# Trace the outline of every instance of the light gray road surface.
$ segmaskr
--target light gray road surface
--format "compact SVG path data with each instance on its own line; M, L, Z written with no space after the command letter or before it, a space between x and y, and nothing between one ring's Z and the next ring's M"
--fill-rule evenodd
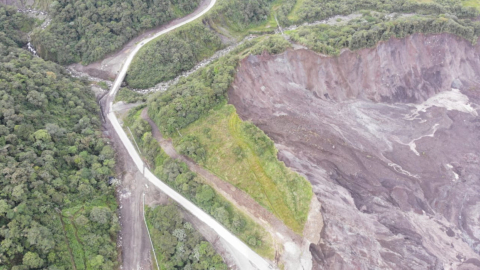
M147 168L124 131L121 126L115 114L112 109L112 103L117 92L136 53L146 44L154 39L179 27L197 19L210 10L214 5L217 0L212 0L209 6L199 14L185 21L157 33L153 36L144 40L139 44L135 48L129 55L117 77L105 101L105 112L107 112L107 118L127 150L130 156L139 170L144 173L144 176L154 185L190 212L200 220L209 226L215 231L239 253L245 256L253 266L245 268L249 269L255 267L261 270L268 269L275 269L272 265L256 253L209 215L178 193L164 183L159 179Z

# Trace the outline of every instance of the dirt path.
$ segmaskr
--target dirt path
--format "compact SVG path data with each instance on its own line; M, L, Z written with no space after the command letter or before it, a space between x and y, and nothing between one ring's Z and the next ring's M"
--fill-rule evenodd
M122 251L123 269L128 270L151 269L151 248L147 232L143 224L142 207L141 200L143 192L149 194L149 190L146 186L148 182L138 170L120 141L116 135L111 137L116 149L117 163L117 175L121 175L121 185L118 189L118 198L120 207L119 212L119 219L121 226L121 230L119 236L119 240Z
M153 261L150 242L144 224L142 212L142 195L145 191L145 203L150 206L168 203L169 197L149 182L136 167L133 161L123 145L119 140L115 132L111 139L116 147L117 163L117 175L121 175L122 184L118 189L118 198L120 207L119 212L119 216L121 227L121 231L119 237L119 241L122 251L122 269L127 270L148 269L152 269ZM250 269L247 267L242 267L242 265L250 265L248 259L241 256L223 240L218 240L218 234L208 226L187 211L182 208L182 211L186 219L213 245L215 249L224 259L230 269Z
M275 248L277 251L281 250L283 245L287 242L293 242L299 246L302 242L302 237L295 233L286 226L277 218L271 213L261 206L253 199L249 195L230 184L224 181L217 176L200 166L191 160L177 153L171 140L164 139L161 134L157 126L148 115L146 107L141 113L141 117L149 123L152 128L152 134L159 143L162 148L170 157L186 163L190 170L200 175L223 196L233 203L236 207L240 209L268 231L275 240L276 245Z
M64 225L62 214L60 213L58 213L58 215L60 219L62 226L62 227L64 234L65 241L67 244L73 269L76 270L77 270L74 258L72 248L71 250L70 244L68 238L66 234L65 223Z
M131 51L136 45L138 43L144 39L153 35L158 32L171 27L189 19L201 12L210 4L211 0L202 0L196 10L192 13L184 17L175 19L163 25L147 30L135 38L131 40L120 50L105 57L104 59L85 66L78 63L70 65L69 68L82 73L105 80L111 80L115 79L117 74L121 69L124 63Z
M70 217L69 218L71 223L74 228L74 233L75 237L77 240L82 246L83 256L83 260L85 269L87 269L86 254L85 250L85 246L83 242L78 235L78 230L76 225L74 221L74 218L79 212L84 210L84 207L83 207L76 212Z
M150 243L144 224L142 212L142 195L144 191L146 195L146 205L153 206L160 204L164 204L169 200L168 196L151 184L136 167L133 161L123 145L119 140L117 134L112 131L113 134L110 137L116 149L116 174L121 176L121 184L117 190L117 197L119 201L119 219L121 226L121 230L119 236L119 245L121 249L122 257L122 269L127 270L152 269L153 261ZM212 244L217 252L221 254L230 269L249 269L240 267L249 261L248 260L236 254L234 249L228 247L228 243L216 240L218 236L216 232L185 210L182 210L185 216L202 235L208 241ZM108 136L112 133L106 131Z

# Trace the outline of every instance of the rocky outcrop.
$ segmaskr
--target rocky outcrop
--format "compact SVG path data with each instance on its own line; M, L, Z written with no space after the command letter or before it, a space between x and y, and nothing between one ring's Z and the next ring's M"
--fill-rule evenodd
M324 223L320 242L310 246L316 269L480 269L480 145L479 141L480 121L477 112L480 102L480 48L454 36L446 35L414 35L401 40L393 39L374 48L355 51L344 51L339 57L325 57L308 50L291 50L279 55L250 56L242 61L228 97L243 119L252 121L269 135L276 143L280 159L310 181L321 204Z

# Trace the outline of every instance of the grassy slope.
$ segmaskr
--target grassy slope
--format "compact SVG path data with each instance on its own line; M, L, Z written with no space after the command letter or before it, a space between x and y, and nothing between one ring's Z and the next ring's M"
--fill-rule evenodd
M95 200L66 209L62 209L62 217L69 245L72 249L72 253L74 257L75 264L77 269L94 269L90 264L89 260L98 254L100 252L89 249L88 243L84 243L81 239L85 239L91 232L89 231L83 226L76 224L75 218L82 214L86 216L86 212L90 212L93 207L108 207L114 213L118 207L116 200L113 196L105 196Z
M271 236L259 225L237 208L219 193L215 193L215 200L216 200L226 207L231 216L239 215L244 220L245 224L244 230L240 232L232 232L257 253L265 258L274 259L274 250L272 247L273 244ZM165 152L161 149L159 154L155 160L155 164L150 164L152 171L154 171L157 177L165 181L159 173L163 170L163 165L167 159L170 159ZM132 126L135 121L143 121L140 116L143 106L139 106L131 110L125 120L125 126ZM260 238L262 243L254 246L249 244L248 240L251 235L254 235ZM196 175L195 177L197 182L208 185L208 182L203 177ZM187 194L185 194L185 190L180 190L171 185L171 183L165 182L188 199L189 199ZM142 139L138 137L134 138L140 143L142 154L146 151L142 146ZM128 136L132 141L132 137L129 131L125 130Z
M305 4L305 0L296 0L296 3L293 9L290 13L288 17L292 22L295 22L301 20L300 16L299 15L299 11L303 8L301 7ZM474 7L480 10L480 0L461 0L463 6L468 7ZM420 3L432 3L436 1L434 0L410 0L412 1Z
M246 124L240 120L233 106L229 105L222 105L207 116L202 118L179 132L184 136L193 135L198 137L202 144L206 146L207 158L201 165L238 188L246 192L259 203L275 215L296 232L301 234L308 215L310 199L313 193L310 184L303 178L288 169L283 163L278 161L275 154L267 153L259 157L254 150L256 144L241 128ZM239 160L234 152L234 148L241 148L245 157ZM173 142L178 144L178 136ZM204 132L205 129L211 129L208 133Z
M144 46L135 57L128 71L126 81L130 87L137 88L147 88L156 85L157 83L167 81L192 68L199 62L211 56L217 51L224 47L219 37L202 24L197 22L186 25L167 34L159 37Z
M298 12L300 8L303 4L305 0L296 0L296 5L295 3L294 7L288 16L288 19L292 21L298 21L300 19L298 15Z
M178 138L177 127L184 136L192 135L196 136L202 145L206 145L206 159L198 162L204 167L246 192L254 199L275 215L297 233L301 234L306 218L312 193L310 185L306 180L286 168L284 164L278 161L273 143L264 133L252 124L240 121L233 106L225 104L226 95L217 99L212 99L212 86L218 91L226 93L229 83L210 84L210 80L219 81L233 81L235 62L251 54L258 54L265 50L271 53L279 53L291 45L280 36L258 38L245 43L227 55L192 75L188 79L166 92L154 94L149 102L149 113L165 136L173 136L178 147L182 138ZM186 122L184 121L185 113L198 115ZM236 161L239 148L243 153L244 159ZM210 130L210 134L204 133L204 130ZM195 93L188 89L198 89ZM250 136L246 134L245 130L249 130ZM259 152L257 148L266 149ZM180 106L174 104L185 104Z
M474 7L480 10L480 0L462 0L462 4L467 7Z

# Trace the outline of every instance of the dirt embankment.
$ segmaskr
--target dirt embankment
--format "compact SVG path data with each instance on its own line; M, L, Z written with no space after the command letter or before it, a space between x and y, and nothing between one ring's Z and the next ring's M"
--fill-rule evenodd
M311 183L320 202L325 223L319 243L310 247L316 269L480 269L480 144L479 139L480 119L477 112L480 102L480 45L473 46L456 36L446 35L414 35L401 40L393 39L374 48L354 52L344 51L339 57L325 57L308 50L291 50L279 55L250 56L242 61L228 97L244 120L251 120L274 140L279 150L279 157L290 167L306 176Z

